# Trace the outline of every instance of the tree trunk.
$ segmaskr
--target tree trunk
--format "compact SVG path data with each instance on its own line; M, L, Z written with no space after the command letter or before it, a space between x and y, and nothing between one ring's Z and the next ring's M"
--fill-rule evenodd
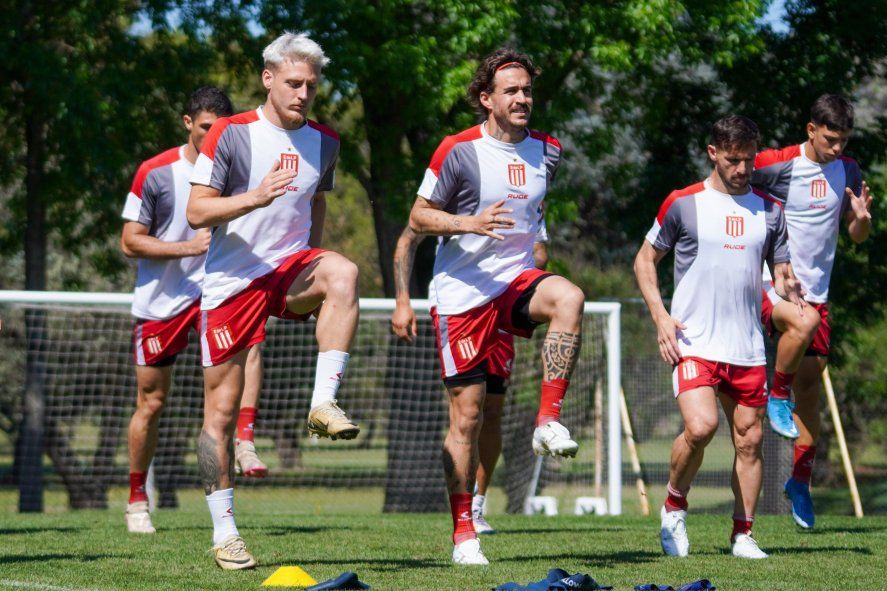
M26 381L23 396L23 416L20 436L16 444L16 473L18 477L20 494L19 507L21 512L41 512L43 508L43 481L42 462L44 435L46 369L44 356L46 328L46 318L43 311L33 310L25 314L27 342L26 369ZM30 290L46 290L46 210L41 193L45 152L45 125L41 117L32 115L25 121L26 153L26 173L25 184L27 217L25 239L25 289Z

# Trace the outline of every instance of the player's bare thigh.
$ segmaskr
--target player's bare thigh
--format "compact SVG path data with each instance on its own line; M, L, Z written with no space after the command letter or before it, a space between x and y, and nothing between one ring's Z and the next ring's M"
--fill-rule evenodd
M234 420L239 407L244 388L246 360L252 347L238 352L231 358L221 364L204 368L205 398L205 424L214 423L212 424L226 425Z
M330 250L319 255L304 268L291 284L287 292L286 301L288 311L298 314L309 313L318 307L331 294L346 300L356 299L357 295L358 270L356 265L344 256Z
M535 291L529 302L529 310L530 318L535 322L550 322L552 318L559 316L577 316L581 318L582 311L584 304L584 295L581 289L568 280L558 275L549 275L541 280L536 286Z
M762 422L766 412L766 406L753 407L742 405L729 395L719 391L718 396L730 426L735 445L741 441L749 443L754 447L760 445L762 434Z
M701 386L680 393L677 397L677 402L684 424L686 433L695 444L706 445L717 431L719 421L717 400L715 389L710 386Z
M136 365L136 377L138 394L137 407L140 411L144 408L152 413L159 412L163 406L171 386L172 365L160 366L140 366Z
M791 330L812 336L818 328L821 321L820 315L816 309L811 306L807 306L804 310L803 316L800 315L796 306L790 302L780 299L774 304L771 316L771 321L778 332L785 333Z

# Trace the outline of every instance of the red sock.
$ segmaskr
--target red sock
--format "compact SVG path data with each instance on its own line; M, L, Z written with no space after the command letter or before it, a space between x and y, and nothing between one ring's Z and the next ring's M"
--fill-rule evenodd
M130 492L129 503L141 502L145 502L149 499L146 494L146 486L147 472L129 472L130 488Z
M733 528L730 539L732 544L734 542L737 535L740 534L751 534L754 517L746 516L737 516L733 515Z
M565 379L555 379L550 381L543 381L541 385L541 393L539 410L536 421L536 426L540 426L560 419L561 408L565 394L570 382Z
M688 509L688 501L686 497L689 489L682 491L672 486L670 482L667 485L667 498L664 504L667 512L682 510L685 511Z
M469 539L473 539L477 537L472 520L472 495L469 493L454 493L449 496L454 529L453 538L454 545Z
M777 370L774 373L773 383L769 393L771 397L779 399L790 399L792 385L795 375L794 373L784 373Z
M254 425L257 414L257 409L254 407L243 407L240 410L237 422L236 433L236 439L253 442L254 440Z
M794 445L794 459L792 477L795 481L810 485L816 450L816 446L812 446Z

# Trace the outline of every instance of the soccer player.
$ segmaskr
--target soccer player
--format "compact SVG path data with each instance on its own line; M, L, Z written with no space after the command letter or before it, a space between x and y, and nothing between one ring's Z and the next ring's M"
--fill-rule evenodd
M804 313L801 287L790 268L784 212L775 200L749 186L760 135L756 124L743 116L729 116L714 123L707 152L714 169L705 181L671 193L665 200L636 257L634 269L642 293L656 327L661 358L674 366L674 392L685 426L673 443L667 497L661 512L661 544L666 555L687 556L690 548L686 528L689 488L718 425L718 398L730 425L735 452L732 485L735 498L731 539L733 556L745 558L767 558L750 534L762 481L762 420L767 399L764 341L760 320L761 267L765 260L773 269L776 293L797 305L796 314ZM655 267L671 249L675 250L674 274L675 286L670 313L663 307Z
M871 196L856 161L842 155L853 127L854 114L852 104L842 96L827 94L819 97L812 105L805 143L777 150L765 150L756 157L752 185L770 194L784 205L793 267L806 293L808 313L800 317L770 289L763 298L762 320L770 334L779 333L774 378L768 401L768 414L771 426L780 435L795 440L792 475L783 486L791 502L793 519L801 528L813 528L815 518L809 487L820 427L819 386L829 351L830 330L828 291L841 221L845 222L850 238L857 243L864 241L871 231ZM797 408L790 402L792 390Z
M186 106L183 122L189 141L184 145L170 149L144 162L137 172L122 215L125 220L121 238L121 247L126 256L139 259L132 313L136 319L134 331L134 352L137 387L137 406L129 425L130 496L125 517L128 530L133 533L155 533L149 514L145 486L148 467L157 447L158 422L170 389L172 369L178 353L187 346L189 330L198 330L199 306L205 254L211 237L208 230L194 231L188 225L185 214L190 188L189 179L205 136L217 118L231 115L233 109L227 96L215 87L203 87L192 93ZM248 396L244 397L244 410L254 416L261 384L261 358L257 349L248 362ZM268 469L258 459L250 439L249 443L239 448L241 464L247 476L264 476Z
M498 350L490 355L488 365L489 372L486 378L486 396L483 409L483 419L478 438L478 450L479 460L476 477L476 484L472 502L472 521L477 534L492 534L496 531L485 519L486 493L502 449L501 419L504 403L504 399L514 360L514 335L503 331L496 346ZM391 320L392 332L406 342L412 343L417 333L417 322L415 312L410 304L409 286L415 253L418 246L425 237L417 234L407 225L399 238L395 249L393 265L395 277L396 305ZM545 244L549 240L543 218L534 246L533 255L535 268L543 270L547 267L548 256ZM429 288L429 299L434 300L433 281Z
M262 81L268 93L265 103L256 110L217 120L208 134L191 178L192 189L186 215L193 228L214 227L206 261L201 310L201 324L205 386L204 422L198 445L198 463L214 527L213 537L215 561L224 569L252 568L256 563L239 534L234 521L232 448L236 411L244 386L244 371L250 351L265 338L265 326L269 316L302 321L317 313L316 333L319 349L308 427L310 433L323 437L353 439L360 430L335 403L358 319L357 266L343 256L320 248L325 210L325 192L333 188L339 141L336 132L307 118L323 68L329 61L320 46L303 34L284 33L265 48Z
M532 443L535 453L575 457L578 447L560 421L560 411L581 343L581 324L584 296L580 289L564 278L533 268L533 246L541 221L543 201L560 159L560 145L554 137L528 129L533 104L532 83L539 72L528 56L509 49L500 49L482 60L469 87L469 96L485 121L454 136L446 137L433 155L409 218L413 232L441 236L434 266L435 311L433 317L443 378L449 394L450 424L444 444L443 458L454 525L452 560L458 564L488 564L478 542L471 515L473 484L478 464L478 437L483 419L486 383L504 332L529 338L540 323L550 324L542 348L543 379L540 406Z

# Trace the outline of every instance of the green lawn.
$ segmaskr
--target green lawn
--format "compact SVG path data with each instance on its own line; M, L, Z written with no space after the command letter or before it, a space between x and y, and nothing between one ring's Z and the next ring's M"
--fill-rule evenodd
M122 526L123 492L114 491L111 510L20 515L11 510L15 502L11 491L0 492L0 589L27 589L61 591L258 589L262 581L282 565L299 565L320 581L353 569L376 590L485 590L512 579L521 582L540 579L553 567L589 573L599 581L627 591L642 582L681 584L700 578L710 578L721 590L754 590L885 589L883 573L887 571L887 516L861 519L822 514L813 533L798 532L787 517L760 516L755 524L756 534L763 548L773 554L769 560L752 563L734 558L728 554L729 515L690 515L691 558L681 560L662 557L658 542L658 519L631 514L617 517L523 517L494 512L491 521L501 532L482 541L492 565L486 568L456 568L450 564L450 515L388 515L377 513L382 499L379 491L274 491L272 495L250 490L238 496L238 524L261 566L250 572L229 573L218 570L207 552L210 542L209 519L202 509L199 493L183 494L183 510L157 512L154 518L160 532L153 536L130 537Z

